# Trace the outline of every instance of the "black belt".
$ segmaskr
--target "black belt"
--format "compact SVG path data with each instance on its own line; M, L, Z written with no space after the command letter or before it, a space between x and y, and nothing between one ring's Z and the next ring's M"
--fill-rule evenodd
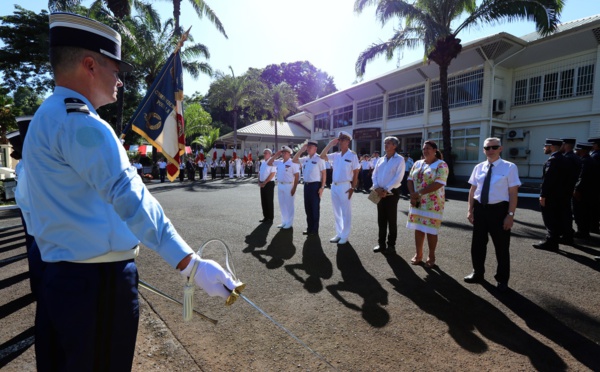
M480 202L476 200L475 201L476 205L479 205L480 207L492 209L495 208L507 208L509 203L508 201L504 201L492 204L485 204L485 205Z
M320 182L322 181L315 181L311 182L305 182L305 184L322 183Z

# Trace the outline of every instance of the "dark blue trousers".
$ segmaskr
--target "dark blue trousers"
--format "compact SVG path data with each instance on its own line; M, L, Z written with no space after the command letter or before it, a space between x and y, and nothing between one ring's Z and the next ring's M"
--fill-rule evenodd
M79 264L66 262L46 263L42 277L42 290L39 297L35 323L36 331L35 347L38 371L131 371L139 319L138 285L138 274L134 260L117 262L92 264Z
M305 210L307 218L307 233L318 233L319 226L320 210L320 198L318 193L321 186L321 182L316 182L304 183L304 200Z

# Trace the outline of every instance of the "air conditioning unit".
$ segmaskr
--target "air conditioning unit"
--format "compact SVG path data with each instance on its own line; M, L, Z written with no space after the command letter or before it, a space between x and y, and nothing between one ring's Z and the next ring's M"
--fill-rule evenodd
M523 129L511 129L513 130L509 130L507 134L507 139L509 140L513 140L524 139L525 135L525 133Z
M506 101L502 99L494 99L493 102L493 113L496 114L501 114L505 113L506 109Z
M335 137L337 136L336 131L330 131L329 134L330 137Z
M322 132L321 133L321 138L323 139L327 139L329 135L329 131L324 131Z
M522 147L514 147L509 149L509 156L512 158L525 158L527 157L529 152L526 148Z

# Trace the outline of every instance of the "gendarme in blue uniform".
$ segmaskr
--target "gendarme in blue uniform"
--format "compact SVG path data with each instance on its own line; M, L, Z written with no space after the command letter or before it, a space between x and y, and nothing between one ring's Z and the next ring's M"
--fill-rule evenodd
M130 164L125 151L111 127L100 118L88 100L74 91L61 87L56 87L54 94L43 103L32 120L24 147L25 171L28 182L27 192L19 197L18 204L34 206L26 222L30 233L36 238L43 260L49 262L86 260L109 252L130 250L140 242L157 252L174 268L182 259L193 251L180 237L158 203L145 187L136 170Z

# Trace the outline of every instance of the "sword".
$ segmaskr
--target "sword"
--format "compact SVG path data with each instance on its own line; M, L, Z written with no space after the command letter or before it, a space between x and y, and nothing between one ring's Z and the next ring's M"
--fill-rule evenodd
M147 283L141 280L139 280L139 284L141 287L146 289L158 295L171 301L179 304L183 306L184 304L180 301L168 295ZM192 309L194 313L195 313L199 316L204 320L208 321L215 325L216 325L218 321L214 319L210 318L199 312L193 309Z
M315 351L311 348L304 342L294 334L274 319L267 313L255 304L249 299L244 295L237 291L236 289L232 290L228 289L225 285L223 285L226 290L229 291L234 299L238 297L242 298L243 300L259 312L275 325L286 333L292 338L318 358L324 362L334 370L337 371L338 369L330 363L321 355Z

